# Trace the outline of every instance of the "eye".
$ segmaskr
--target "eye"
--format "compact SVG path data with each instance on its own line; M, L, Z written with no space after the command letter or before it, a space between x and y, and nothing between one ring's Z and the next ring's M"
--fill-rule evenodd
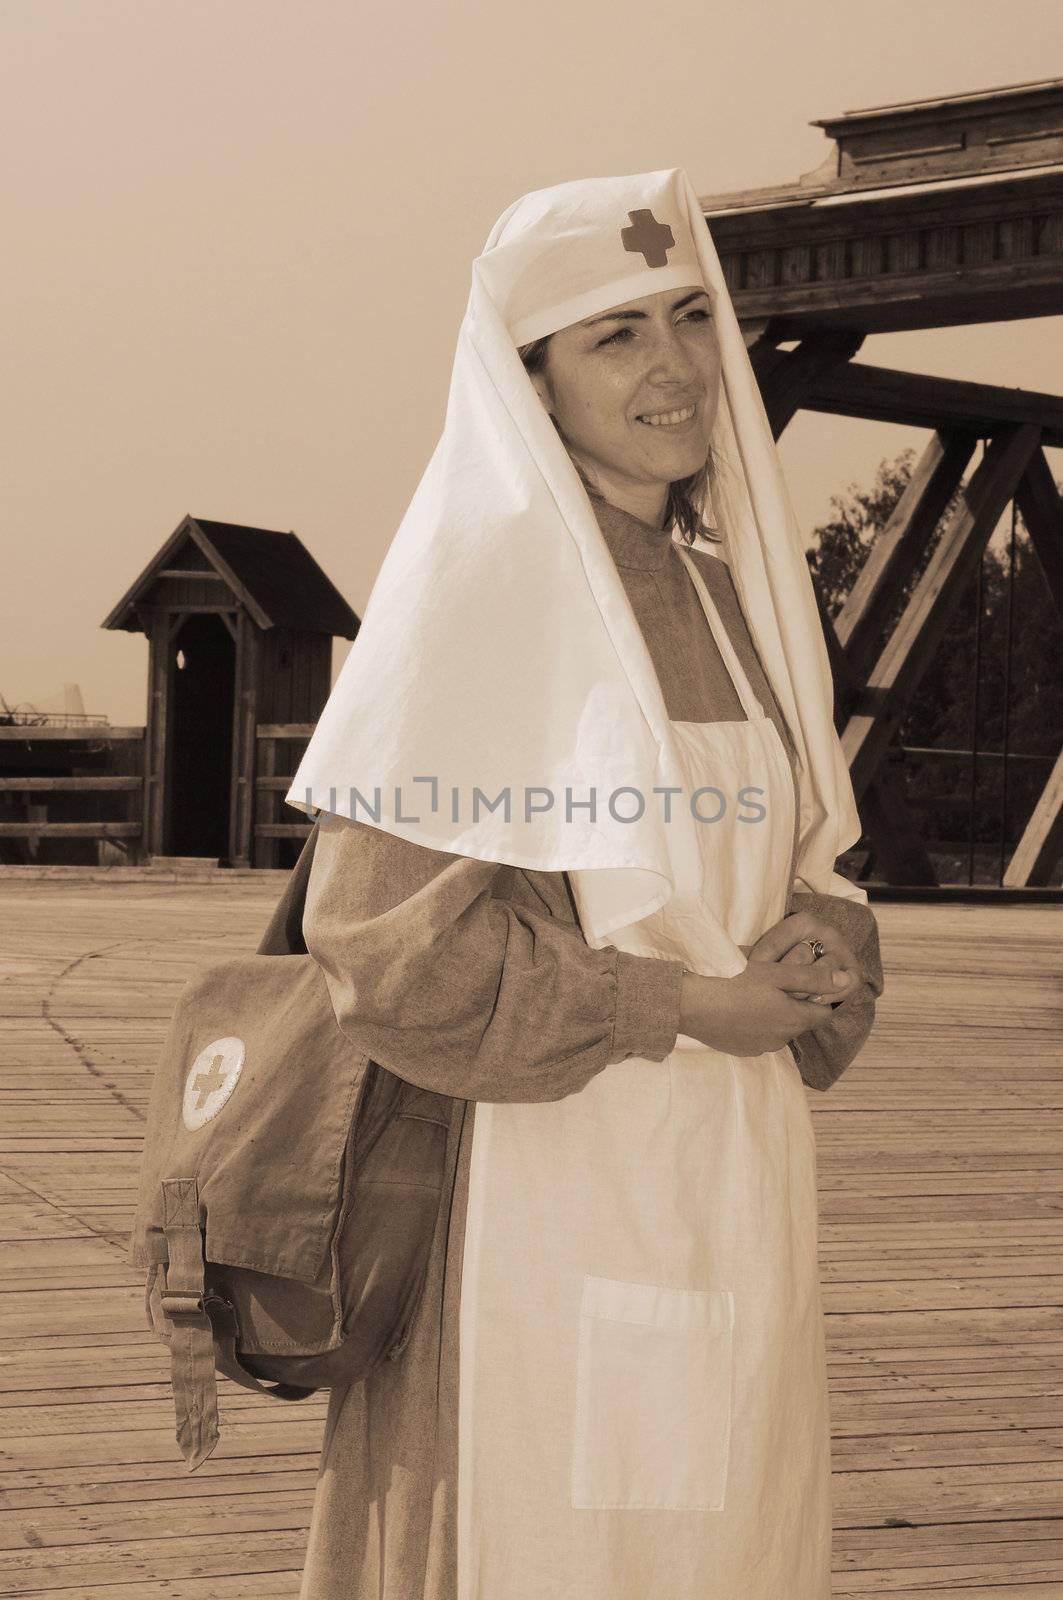
M629 327L621 327L612 334L604 338L599 341L599 346L603 346L619 342L624 342L622 336L627 335L631 335L634 331Z
M711 320L711 313L705 308L699 307L692 310L686 314L686 319L693 318L702 321L707 321Z

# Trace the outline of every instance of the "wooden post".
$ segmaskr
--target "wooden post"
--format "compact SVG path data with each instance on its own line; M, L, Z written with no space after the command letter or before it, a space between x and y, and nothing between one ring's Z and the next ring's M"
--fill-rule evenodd
M246 653L244 641L244 613L241 607L236 616L231 763L228 841L228 851L230 862L238 856L241 782L242 772L241 739L242 717L242 690L246 665Z
M276 789L259 787L257 780L258 775L269 778L276 776L277 754L277 741L272 737L257 737L258 767L254 789L254 807L252 825L252 865L256 867L273 868L277 866L277 840L272 837L259 838L257 828L260 821L270 825L278 820L278 795Z
M173 617L169 611L160 608L151 614L150 624L149 687L145 741L143 819L143 849L145 857L165 853L166 758L170 721L170 696L172 687L171 656Z
M841 739L858 801L865 790L901 718L905 706L931 660L962 593L1000 517L1040 440L1040 429L1031 423L1004 429L993 442L962 495L961 500L903 614L870 675L858 711L851 716Z
M161 852L158 794L160 771L157 751L158 745L158 722L164 711L162 688L160 682L161 633L158 615L154 614L149 620L149 666L145 734L142 809L142 843L145 860L150 862L152 855Z
M237 614L237 623L233 726L233 759L230 804L230 861L233 866L245 867L251 865L252 817L256 759L257 683L257 640L255 624L242 607Z

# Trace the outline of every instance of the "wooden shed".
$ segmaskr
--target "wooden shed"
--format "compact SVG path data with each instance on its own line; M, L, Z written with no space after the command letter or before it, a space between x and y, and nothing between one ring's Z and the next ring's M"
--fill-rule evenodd
M257 751L262 726L304 727L315 723L330 693L332 637L356 638L360 620L296 534L209 520L187 515L100 625L146 634L150 649L144 757L143 851L148 855L215 857L233 866L252 865Z

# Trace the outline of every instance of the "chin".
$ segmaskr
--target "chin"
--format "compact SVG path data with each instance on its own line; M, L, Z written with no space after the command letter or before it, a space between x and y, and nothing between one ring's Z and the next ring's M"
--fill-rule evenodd
M674 462L667 467L667 482L671 483L694 476L705 466L708 458L706 453L690 453L676 452Z

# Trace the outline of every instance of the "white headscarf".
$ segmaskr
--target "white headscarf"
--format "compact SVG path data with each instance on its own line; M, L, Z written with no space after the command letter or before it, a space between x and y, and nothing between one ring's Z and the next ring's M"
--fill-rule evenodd
M584 935L592 946L665 904L696 867L698 825L684 794L672 799L670 821L659 788L681 786L675 741L652 660L580 478L518 355L518 346L626 301L672 287L703 284L712 303L723 375L711 444L726 465L713 486L713 512L751 634L797 747L801 814L797 875L815 892L832 892L834 861L861 833L852 787L832 718L832 680L806 559L773 439L712 239L685 171L673 169L625 177L571 182L523 196L500 217L473 267L471 291L459 334L442 436L383 561L357 635L285 799L296 808L352 817L432 848L535 870L595 874L595 893L578 899ZM721 928L721 963L739 971L745 960ZM596 813L580 805L595 791Z

